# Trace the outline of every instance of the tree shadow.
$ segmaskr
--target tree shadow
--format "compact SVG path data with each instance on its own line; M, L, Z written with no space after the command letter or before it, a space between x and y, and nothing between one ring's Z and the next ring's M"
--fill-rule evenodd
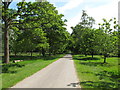
M83 73L87 73L85 74L89 73L93 74L93 72L87 72L89 71L85 72L80 72Z
M120 76L119 78L120 74L116 72L114 72L104 71L106 70L102 71L98 73L94 74L97 76L98 76L98 77L100 81L99 82L89 81L80 82L80 85L83 85L85 87L100 88L120 88ZM90 72L82 72L85 73L92 73ZM106 79L110 81L105 81Z
M87 81L83 81L85 82L80 82L80 85L82 85L86 87L97 88L105 88L103 89L108 88L113 88L115 85L115 83L111 82L99 81L100 82ZM116 88L118 88L117 86Z
M78 60L85 61L96 60L100 60L100 58L95 57L91 58L93 57L81 57L83 58L79 57L73 57L73 59Z
M47 61L49 60L53 60L57 58L59 58L59 56L45 56L40 58Z
M117 72L113 72L104 70L105 71L102 71L96 74L95 75L99 77L100 80L102 80L106 78L108 78L110 81L115 82L119 85L120 85L120 73L116 71Z
M109 82L101 81L97 82L89 81L83 81L85 82L80 82L80 86L81 85L85 87L98 88L104 88L106 90L106 88L118 88L114 82Z
M24 56L21 55L17 56L10 56L10 60L28 60L41 58L38 56Z
M13 62L15 60L24 60L22 61L29 60L36 60L42 57L40 56L29 56L25 55L27 56L17 55L18 56L11 55L10 57L10 61ZM2 55L2 63L4 63L4 57Z
M41 56L40 58L47 61L48 60L53 60L58 58L62 58L59 54L57 55L51 55Z
M79 62L79 64L90 66L99 66L110 67L115 65L113 65L108 63L98 62Z
M79 64L90 66L95 66L102 65L104 63L98 62L80 62Z
M19 68L21 68L26 65L15 63L9 63L11 64L6 64L2 65L2 73L17 73L17 71L15 70L11 70L9 69L13 67L16 68L14 67Z

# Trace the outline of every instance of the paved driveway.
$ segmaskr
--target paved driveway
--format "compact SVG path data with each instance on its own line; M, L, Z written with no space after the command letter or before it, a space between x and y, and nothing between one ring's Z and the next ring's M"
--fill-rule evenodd
M72 56L69 54L67 55L62 58L61 58L58 60L49 65L45 68L41 70L29 77L20 82L11 88L75 88L80 87L78 83L80 82L78 81L75 69L73 59L72 61Z

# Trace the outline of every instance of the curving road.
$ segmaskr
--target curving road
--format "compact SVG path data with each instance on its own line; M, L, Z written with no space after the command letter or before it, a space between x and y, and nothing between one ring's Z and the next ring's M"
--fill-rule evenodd
M15 86L11 87L12 88L80 88L79 84L79 80L77 78L76 72L75 70L74 63L72 59L72 56L69 54L65 56L54 62L43 69L39 71L31 76L16 84Z

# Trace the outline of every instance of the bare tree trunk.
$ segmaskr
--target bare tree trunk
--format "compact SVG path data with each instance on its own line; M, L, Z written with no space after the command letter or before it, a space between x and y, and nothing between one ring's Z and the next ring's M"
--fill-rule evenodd
M45 56L45 51L42 47L42 55Z
M31 50L31 58L32 56L33 50L32 52Z
M94 55L92 53L92 59Z
M15 58L17 56L17 52L15 50Z
M4 22L4 61L5 63L9 63L9 23L8 16L6 14L8 11L7 11L9 6L11 2L10 0L10 2L7 0L6 2L2 2L4 6L2 7L4 7L5 15L3 16L2 17L2 18Z
M94 53L92 51L92 59L94 57Z
M6 25L8 24L5 23L4 36L4 61L5 63L9 63L9 32Z
M106 56L104 56L104 63L106 63Z

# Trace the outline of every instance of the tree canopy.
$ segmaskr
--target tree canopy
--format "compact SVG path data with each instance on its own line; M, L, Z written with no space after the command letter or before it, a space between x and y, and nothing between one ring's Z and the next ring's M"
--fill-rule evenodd
M9 6L11 2L3 2L3 6L2 10L3 10L2 16L3 22L3 28L5 39L4 38L5 56L5 62L8 63L9 61L9 44L10 46L10 52L15 53L15 55L19 52L31 52L31 56L32 54L32 52L37 52L35 51L42 53L42 54L44 57L46 53L49 53L49 55L53 54L62 53L65 51L68 44L67 45L67 40L68 40L70 35L66 30L65 25L66 27L65 21L67 21L62 19L64 15L60 14L58 14L58 12L54 6L47 1L43 1L45 2L21 2L17 3L17 9L9 9ZM9 39L10 36L10 41ZM7 31L7 35L6 33Z
M72 45L71 50L74 52L72 53L77 53L82 54L89 55L91 54L93 58L94 53L95 54L100 54L104 55L104 64L106 61L106 57L108 57L110 55L116 55L118 54L117 50L118 52L118 25L116 19L116 18L108 20L104 19L103 18L103 23L99 24L99 28L97 29L98 28L93 28L93 26L95 22L95 21L93 17L89 17L86 12L86 11L83 10L83 11L80 22L75 27L71 27L73 30L72 35L71 33L72 39L73 40L75 41L72 41Z

